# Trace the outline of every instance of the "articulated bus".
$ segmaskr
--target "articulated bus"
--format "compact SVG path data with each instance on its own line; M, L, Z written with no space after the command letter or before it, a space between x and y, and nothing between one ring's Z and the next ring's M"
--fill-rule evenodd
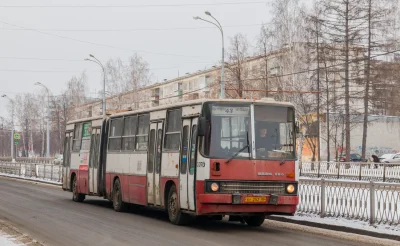
M296 132L295 114L293 105L268 98L257 100L217 100L205 99L118 113L108 116L78 120L68 123L66 129L62 186L65 191L72 191L72 200L82 203L87 195L101 197L112 201L114 210L119 212L125 210L128 205L145 206L166 210L171 222L178 225L186 223L190 217L200 216L218 218L228 215L229 219L242 221L251 226L260 226L264 221L266 215L277 214L294 215L298 201L298 171L295 152Z

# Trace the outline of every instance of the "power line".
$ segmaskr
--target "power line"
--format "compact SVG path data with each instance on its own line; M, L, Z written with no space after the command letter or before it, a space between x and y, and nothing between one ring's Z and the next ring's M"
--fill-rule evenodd
M151 54L167 56L188 57L203 57L204 59L204 56L191 56L179 54L175 54L165 53L156 52L140 50L136 50L124 48L119 47L110 45L96 43L88 41L77 39L59 35L41 31L36 29L28 28L21 26L2 21L0 21L0 23L2 23L6 25L17 27L22 29L31 31L46 35L60 38L81 43L83 43L97 46L110 48L134 52Z
M141 8L164 7L188 7L211 6L234 5L262 4L266 4L266 1L254 1L252 2L234 2L212 3L202 3L180 4L154 4L132 5L1 5L0 8Z
M210 29L215 29L215 27L203 26L205 27L186 27L164 28L148 28L126 29L37 29L35 30L42 31L48 31L67 32L125 32L146 31L161 31L182 30L189 30ZM248 24L246 25L236 25L224 26L224 28L230 28L245 27L258 26L262 26L266 24ZM0 28L0 30L19 31L30 31L18 28Z
M18 57L0 56L0 59L4 59L21 60L27 60L46 61L52 61L79 62L88 62L83 59L72 59L54 58L49 58L31 57ZM212 64L208 61L184 61L181 63L188 64ZM128 60L126 61L121 61L124 63L129 63L130 61ZM170 64L170 62L167 63Z

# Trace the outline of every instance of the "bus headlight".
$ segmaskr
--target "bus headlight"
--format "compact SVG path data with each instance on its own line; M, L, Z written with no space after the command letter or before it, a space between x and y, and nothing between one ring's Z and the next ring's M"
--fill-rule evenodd
M295 186L292 184L288 184L286 187L286 189L287 193L291 194L295 192Z
M219 189L219 185L216 183L211 183L210 187L213 192L217 192Z

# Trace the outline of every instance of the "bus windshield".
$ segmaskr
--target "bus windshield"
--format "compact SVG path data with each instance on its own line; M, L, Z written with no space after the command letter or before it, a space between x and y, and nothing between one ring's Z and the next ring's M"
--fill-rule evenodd
M203 116L205 116L207 122L206 133L202 140L202 152L206 157L217 158L231 158L233 155L235 159L294 159L295 155L294 112L292 108L279 106L263 105L254 105L254 122L251 121L251 103L220 103L212 102L204 104ZM255 137L252 136L252 128L254 128ZM255 151L252 153L253 146ZM250 144L249 148L245 147Z

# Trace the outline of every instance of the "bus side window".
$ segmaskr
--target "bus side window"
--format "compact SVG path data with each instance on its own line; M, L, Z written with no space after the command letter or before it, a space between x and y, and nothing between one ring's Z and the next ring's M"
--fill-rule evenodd
M71 149L75 152L79 152L81 147L82 133L82 127L83 127L82 123L78 123L80 124L75 124L74 134L73 145L73 149Z
M136 137L136 150L143 151L147 151L148 141L149 127L150 115L148 114L144 114L146 115L140 115L138 121L138 131Z
M183 127L182 140L181 159L181 169L180 167L181 174L186 174L187 170L188 155L189 135L189 125L188 127L187 125Z
M192 175L194 174L196 162L197 146L197 125L193 125L192 130L191 148L190 149L191 152L190 159L189 174Z
M176 110L172 110L168 111L167 116L167 122L165 136L165 144L164 146L166 150L179 150L180 142L180 137L182 121L182 113L181 109L174 109Z
M121 149L121 143L123 127L123 118L116 118L111 120L111 124L109 136L109 143L108 147L109 151L120 151Z
M135 136L137 128L137 116L129 116L131 117L126 117L124 120L124 130L122 140L122 150L125 151L133 151L135 148Z

